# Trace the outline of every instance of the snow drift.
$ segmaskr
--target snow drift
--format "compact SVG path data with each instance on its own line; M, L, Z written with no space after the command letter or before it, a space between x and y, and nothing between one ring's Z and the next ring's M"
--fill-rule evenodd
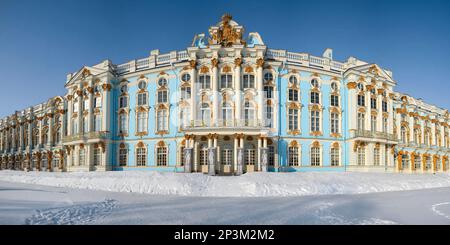
M250 173L239 176L210 176L199 173L188 174L182 173L140 172L100 172L66 173L42 172L28 172L4 170L0 172L0 180L5 181L51 186L120 192L130 192L160 195L203 196L226 197L237 197L242 196L251 197L274 196L294 196L340 194L356 194L376 192L395 191L443 187L450 187L450 173L428 174L371 173L341 172L276 173Z

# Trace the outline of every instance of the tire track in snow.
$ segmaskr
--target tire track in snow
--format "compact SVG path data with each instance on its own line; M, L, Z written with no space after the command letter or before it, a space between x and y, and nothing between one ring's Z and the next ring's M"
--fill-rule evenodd
M432 209L433 212L441 216L442 216L447 219L450 219L450 214L446 214L445 212L439 210L439 207L444 206L450 205L450 202L443 202L445 203L441 203L433 204L431 209Z
M117 205L117 200L107 199L101 202L75 205L65 207L53 208L40 210L36 210L36 214L31 217L25 220L25 224L33 225L37 224L46 225L59 224L57 225L64 224L70 225L77 224L87 224L92 223L100 219L105 217L110 214Z

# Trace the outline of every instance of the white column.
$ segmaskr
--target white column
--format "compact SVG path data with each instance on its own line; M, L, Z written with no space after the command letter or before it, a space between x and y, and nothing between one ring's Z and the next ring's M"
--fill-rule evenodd
M216 125L217 123L219 110L218 101L219 88L218 85L218 71L217 64L214 64L214 62L212 62L212 79L211 77L212 85L213 100L212 111L212 125Z
M366 111L365 122L365 126L364 130L371 130L371 117L372 117L371 113L370 102L371 98L370 95L370 91L366 91L364 92L365 98L365 107Z
M198 97L197 93L197 71L195 66L194 66L192 67L191 68L191 74L190 72L191 78L191 111L190 116L191 114L191 120L195 121L196 120L197 120L197 97Z
M112 108L111 101L110 90L111 92L111 85L106 83L103 89L102 108L101 107L102 113L102 126L101 131L108 131L111 127L110 116L111 110L108 109L111 108Z
M72 133L72 120L71 120L73 113L73 98L71 98L68 102L66 117L67 119L67 136L70 136ZM64 126L64 123L63 124ZM69 167L69 164L68 165Z
M92 81L91 79L89 86L90 86L88 92L88 106L89 104L88 113L88 131L90 132L94 131L93 122L93 88Z
M241 67L236 65L234 71L234 78L233 76L234 81L235 99L235 121L238 123L240 123L242 107L241 104L242 95L241 88Z
M21 152L24 148L24 136L23 123L21 123L19 127L19 148Z
M237 159L238 143L238 137L236 134L234 137L234 141L233 158L233 172L236 172L237 170Z
M48 131L47 134L48 132L47 139L48 137L48 142L47 142L49 146L53 145L54 141L53 143L53 136L52 138L53 133L54 117L54 115L52 115L49 119Z
M200 144L193 139L194 147L194 172L198 172L199 171L199 167L198 162L199 164L198 153L198 145Z
M376 91L377 95L377 112L378 110L377 119L377 130L378 132L382 132L383 130L383 118L382 101L382 94L378 93L378 91Z
M262 138L260 137L258 137L258 143L257 141L258 146L257 153L257 168L256 170L260 171L261 169L261 148L263 145Z
M29 149L31 149L35 146L33 146L32 137L32 125L33 125L31 121L30 120L28 127L28 133L27 131L28 137L28 143ZM30 160L31 162L31 157Z
M41 147L43 143L42 138L43 122L42 120L45 120L43 119L41 120L39 120L39 127L38 125L39 129L39 142L38 142L40 146Z
M263 68L262 66L258 66L257 68L256 81L257 90L258 94L257 98L258 98L257 104L258 106L257 115L257 119L261 121L262 123L264 110L263 101L264 96L263 81Z
M81 134L83 131L83 111L84 113L83 107L84 97L82 96L83 94L81 85L80 83L79 90L81 92L78 99L78 105L79 103L78 110L78 129L78 134Z

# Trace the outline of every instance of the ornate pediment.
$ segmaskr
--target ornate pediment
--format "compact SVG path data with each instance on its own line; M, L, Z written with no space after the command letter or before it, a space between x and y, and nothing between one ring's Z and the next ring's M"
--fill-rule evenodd
M245 45L247 43L243 39L243 35L244 29L240 26L238 26L236 22L232 21L232 16L228 14L224 14L222 17L222 20L218 26L210 28L210 34L211 38L209 40L209 44L211 45L215 44L219 44L224 47L230 47L235 44L241 44Z

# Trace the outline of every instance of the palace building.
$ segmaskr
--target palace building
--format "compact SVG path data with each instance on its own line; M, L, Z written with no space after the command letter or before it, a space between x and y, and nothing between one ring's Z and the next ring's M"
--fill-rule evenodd
M286 172L291 171L362 171L435 173L448 170L449 142L449 111L396 91L392 72L377 65L351 57L343 62L333 60L333 51L327 48L321 57L267 47L260 35L255 32L245 33L244 29L226 13L220 22L210 28L209 33L196 35L191 46L184 50L161 54L156 50L151 51L148 57L117 65L108 60L93 66L84 66L76 72L68 74L65 84L67 94L54 97L43 103L16 112L0 121L0 160L2 169L54 171L107 171L146 170L180 172L202 172L210 174L230 175L256 171Z

